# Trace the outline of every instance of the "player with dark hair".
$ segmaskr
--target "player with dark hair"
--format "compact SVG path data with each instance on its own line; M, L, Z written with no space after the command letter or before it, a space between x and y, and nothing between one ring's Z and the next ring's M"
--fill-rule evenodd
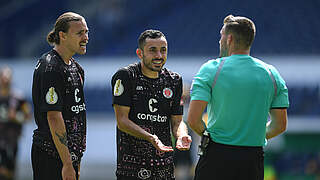
M141 59L141 62L133 64L118 70L112 78L113 96L113 105L117 122L117 167L116 174L118 180L154 179L165 180L169 180L174 179L173 151L171 139L171 132L177 140L176 148L183 150L189 150L191 141L186 124L182 121L183 105L181 102L182 88L182 79L180 75L163 67L167 59L167 41L163 33L157 30L146 30L140 36L138 42L139 46L136 51L137 56Z
M20 136L22 131L23 123L31 118L31 110L30 105L21 93L17 91L12 88L12 70L7 66L0 68L0 180L13 180L15 175L16 160L18 149L18 144Z
M255 180L263 180L264 176L264 165L263 148L266 144L266 140L274 137L280 134L286 130L287 120L287 107L289 106L288 91L284 81L277 70L272 66L256 58L250 56L250 49L255 36L256 31L254 23L249 19L244 17L228 15L224 20L224 24L220 32L221 36L220 41L220 58L214 60L210 60L202 66L193 81L191 92L191 99L188 116L188 123L193 130L202 137L202 142L200 148L200 158L197 165L195 173L195 180L200 180L208 178L215 179L232 180L236 179ZM207 126L202 120L202 114L207 107L208 117ZM268 113L270 113L271 120L268 124Z
M34 132L32 150L32 163L34 180L72 180L79 179L81 159L86 148L86 109L83 90L84 82L84 71L72 56L75 54L85 54L88 41L88 28L85 19L78 14L72 12L68 12L63 14L58 18L52 31L48 34L47 41L55 47L52 50L44 54L39 60L35 68L33 79L32 93L35 121L38 127Z

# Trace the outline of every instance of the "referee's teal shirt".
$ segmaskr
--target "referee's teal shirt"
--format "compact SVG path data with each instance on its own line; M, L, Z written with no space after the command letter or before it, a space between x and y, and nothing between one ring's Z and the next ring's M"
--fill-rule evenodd
M266 143L265 134L266 136L266 124L268 120L268 113L271 108L285 108L289 107L288 92L285 82L276 69L272 66L267 64L256 58L246 55L232 55L232 56L221 58L214 60L210 60L202 66L197 74L194 78L191 89L191 100L200 100L208 102L207 110L208 114L208 121L207 130L210 134L213 141L224 144L242 146L264 146ZM220 66L220 71L213 88L214 79L222 59L224 59L223 66ZM273 75L275 80L276 86L275 85L267 69L269 69Z

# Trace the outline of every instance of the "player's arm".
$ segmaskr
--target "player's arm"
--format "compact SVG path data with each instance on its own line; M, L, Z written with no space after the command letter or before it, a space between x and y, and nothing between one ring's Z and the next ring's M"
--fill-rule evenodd
M188 131L187 126L183 120L183 116L181 115L173 115L172 114L171 119L172 132L175 138L177 139L176 148L180 150L189 150L192 141L191 136L188 135Z
M193 100L190 102L188 116L187 121L191 129L197 133L198 135L202 136L202 133L205 131L206 127L203 121L202 120L202 115L207 105L207 103L206 101L198 100Z
M47 117L50 130L53 140L53 141L61 159L63 164L62 172L62 176L63 180L75 180L75 171L73 167L70 153L67 144L67 134L64 121L62 115L62 113L58 111L48 111L47 113Z
M286 130L287 126L287 109L285 108L281 109L271 109L269 113L270 113L271 121L268 122L266 130L266 138L269 139L270 139L280 134Z
M153 144L154 147L160 151L169 152L169 151L173 151L172 147L163 145L156 135L152 135L136 124L128 118L129 116L130 107L126 106L123 106L115 104L113 105L117 123L117 127L122 131L133 136L146 140Z
M152 134L149 133L136 124L128 118L130 107L126 106L122 106L120 105L114 104L114 109L117 122L117 126L120 130L138 138L144 139L145 140L149 140L152 138Z

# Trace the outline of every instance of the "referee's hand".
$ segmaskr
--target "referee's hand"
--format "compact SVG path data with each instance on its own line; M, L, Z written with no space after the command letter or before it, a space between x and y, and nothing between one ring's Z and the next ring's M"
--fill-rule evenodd
M163 152L170 152L174 151L172 147L173 146L165 146L161 141L156 135L152 135L152 139L151 137L150 141L152 144L158 151Z

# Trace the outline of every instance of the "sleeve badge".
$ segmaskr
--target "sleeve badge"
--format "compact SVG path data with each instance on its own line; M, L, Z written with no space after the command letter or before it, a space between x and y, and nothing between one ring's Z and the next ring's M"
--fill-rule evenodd
M49 104L56 104L58 100L58 96L56 92L55 93L55 89L56 88L53 87L49 88L49 89L47 93L46 92L46 96L45 99L46 97L46 102Z
M114 87L114 93L113 91L114 96L118 96L122 95L122 94L124 91L124 86L122 84L120 79L118 79L115 84Z

